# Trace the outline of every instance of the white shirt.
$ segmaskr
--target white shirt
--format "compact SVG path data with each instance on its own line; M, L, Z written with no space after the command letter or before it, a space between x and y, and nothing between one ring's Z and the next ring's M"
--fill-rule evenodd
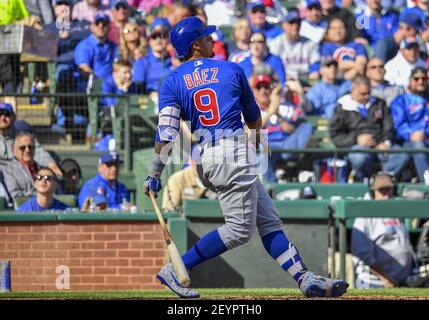
M402 55L401 51L398 51L397 55L392 59L388 61L385 65L386 74L384 79L389 82L393 85L403 86L405 89L408 85L410 76L413 69L417 67L426 67L425 61L420 58L413 64L409 63Z
M317 44L306 38L300 37L295 43L290 43L287 39L285 33L267 42L271 54L279 56L283 63L287 76L296 79L309 77L310 69L310 65L319 61L320 61L320 57Z
M303 20L301 24L299 35L303 37L307 38L314 42L314 43L319 44L322 40L325 34L327 27L326 25L318 25L311 23L306 20Z

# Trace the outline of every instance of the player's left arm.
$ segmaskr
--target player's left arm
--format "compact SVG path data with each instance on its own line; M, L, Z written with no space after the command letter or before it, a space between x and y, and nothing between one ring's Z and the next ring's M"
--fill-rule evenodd
M157 130L155 140L155 151L152 163L152 168L151 172L145 181L144 188L144 193L149 196L149 190L156 195L161 189L161 176L170 153L163 150L171 150L172 148L171 144L174 144L179 134L180 126L180 107L178 103L178 100L175 95L176 89L171 76L164 81L161 87L159 97L159 116Z

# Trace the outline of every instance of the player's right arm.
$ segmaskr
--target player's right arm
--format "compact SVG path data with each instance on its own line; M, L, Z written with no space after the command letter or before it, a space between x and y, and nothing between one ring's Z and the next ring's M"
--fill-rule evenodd
M178 89L175 84L173 76L171 74L162 84L159 95L159 117L155 141L155 151L152 163L152 169L145 181L144 188L144 192L147 196L151 190L155 196L161 189L161 176L167 160L169 156L164 150L171 150L170 144L174 144L178 136L180 128L180 105L175 93L176 93Z

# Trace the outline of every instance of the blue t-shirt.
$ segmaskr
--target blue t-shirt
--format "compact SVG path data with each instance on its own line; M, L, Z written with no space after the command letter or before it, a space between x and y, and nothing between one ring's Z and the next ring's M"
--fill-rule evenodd
M278 79L283 87L285 86L286 78L285 74L285 70L281 59L278 56L270 54L267 54L264 60L264 63L270 66L275 74L277 75ZM243 69L247 78L250 79L252 75L254 66L253 67L251 56L248 57L238 64L243 68Z
M383 39L388 36L392 35L398 28L399 23L399 19L397 13L393 11L382 11L381 16L370 15L366 15L363 8L362 11L356 14L355 18L358 24L363 27L361 28L363 35L368 41L371 46L374 46L379 40Z
M177 128L179 117L191 123L191 132L195 133L198 129L204 129L208 131L212 140L220 136L224 137L243 128L242 119L242 114L246 122L254 122L260 118L260 111L243 70L240 66L234 63L209 59L199 59L186 62L181 65L166 78L160 90L159 103L160 122L158 126L156 141L168 141L169 137L164 136L160 137L160 133L169 133L170 128ZM161 121L161 114L167 114ZM229 133L225 132L226 128Z
M82 208L84 202L87 197L92 195L99 194L106 196L108 203L108 208L120 208L124 198L128 203L130 200L130 195L128 190L126 186L121 182L117 181L114 186L110 186L109 182L103 178L100 174L98 174L86 182L83 186L80 192L78 197L79 207Z
M354 61L358 56L362 56L367 57L367 54L364 46L356 42L352 41L341 46L341 45L331 42L322 42L322 43L319 49L321 58L333 58L337 61Z
M55 199L50 207L46 208L40 206L37 201L37 198L34 196L22 204L17 210L19 212L34 212L47 211L56 210L60 211L68 208L70 207L66 204L56 199Z
M104 80L102 84L102 93L105 94L116 94L120 95L131 94L136 94L137 90L136 86L133 82L127 92L125 92L118 88L114 80L112 75L111 75ZM100 100L100 105L103 106L111 106L116 104L116 98L114 97L106 97L108 96L104 97Z
M99 42L99 40L92 34L86 38L81 41L77 46L75 52L75 63L78 67L81 64L85 64L91 67L95 75L99 78L106 78L112 74L113 62L114 62L116 45L112 41L108 40L104 43Z
M418 131L424 131L425 137L429 137L429 99L412 93L405 93L395 98L391 104L391 111L397 138L402 141L409 141L411 133Z
M351 91L351 81L339 80L332 84L324 82L325 81L321 80L310 88L307 93L306 97L311 103L313 108L312 112L307 114L321 115L329 119L331 118L335 110L337 103L338 99L347 93Z
M273 24L266 22L263 27L263 28L260 29L251 23L251 28L253 33L258 32L263 32L267 40L271 40L279 36L283 33L283 30L279 27Z
M159 59L153 55L151 50L146 56L141 58L134 63L133 70L133 81L137 83L137 82L141 82L146 84L146 90L149 92L154 91L159 92L162 83L165 78L170 74L173 69L172 61L170 57L166 57L165 59Z

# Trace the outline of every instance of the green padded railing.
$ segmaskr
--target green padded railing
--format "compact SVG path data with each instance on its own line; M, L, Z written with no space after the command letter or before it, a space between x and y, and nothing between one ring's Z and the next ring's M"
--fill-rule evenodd
M280 217L284 219L328 219L330 210L329 204L329 200L295 200L291 201L274 201ZM184 200L183 209L186 218L222 218L223 216L218 200L200 199L202 200Z
M343 198L348 197L363 197L368 190L368 186L364 184L360 183L349 184L335 183L330 184L312 183L287 183L285 184L266 184L266 188L274 190L273 191L277 194L283 191L293 189L300 189L306 186L312 186L315 190L318 196L320 196L324 199L329 199L334 196L338 196Z

